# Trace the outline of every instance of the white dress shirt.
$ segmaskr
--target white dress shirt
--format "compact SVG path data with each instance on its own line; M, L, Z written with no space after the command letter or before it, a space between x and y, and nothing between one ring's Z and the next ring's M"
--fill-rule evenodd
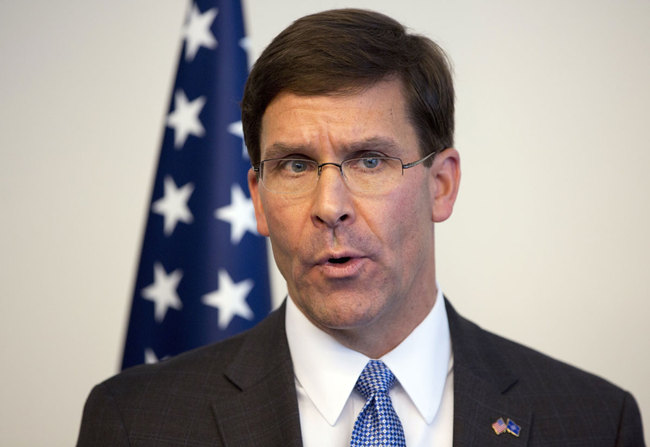
M303 442L305 447L348 447L355 421L366 400L353 388L369 358L338 343L335 339L312 324L289 298L287 302L286 321L286 331L294 368ZM434 307L427 316L400 345L385 355L380 359L391 369L397 380L390 393L391 400L404 428L407 447L429 446L452 447L453 415L453 362L448 322L442 294L439 287Z

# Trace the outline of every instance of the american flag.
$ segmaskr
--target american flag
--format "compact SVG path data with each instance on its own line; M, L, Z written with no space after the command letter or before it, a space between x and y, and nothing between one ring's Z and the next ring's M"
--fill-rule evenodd
M246 174L250 165L243 141L239 105L248 68L241 4L239 0L195 0L190 4L182 35L184 43L171 98L140 259L126 339L122 368L145 362L149 363L224 338L251 327L268 314L271 306L265 239L257 235L253 207L247 191Z
M506 423L504 422L503 418L500 418L492 424L492 427L496 434L499 435L506 431L507 427Z

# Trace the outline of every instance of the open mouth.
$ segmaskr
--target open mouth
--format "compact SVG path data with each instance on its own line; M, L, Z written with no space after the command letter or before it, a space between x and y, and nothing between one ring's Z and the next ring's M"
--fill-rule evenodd
M321 258L317 265L318 272L326 278L334 280L341 279L350 279L357 278L364 270L367 264L367 260L365 256L354 253L340 253L340 257L337 253L331 253L332 257L327 257Z
M352 258L348 257L341 257L339 258L329 258L328 261L329 263L336 264L343 264L347 262Z

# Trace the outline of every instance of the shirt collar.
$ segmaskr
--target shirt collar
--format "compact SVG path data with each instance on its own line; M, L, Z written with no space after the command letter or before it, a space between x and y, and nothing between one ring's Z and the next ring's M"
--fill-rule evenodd
M294 368L295 377L317 409L331 426L336 423L347 401L362 370L369 358L340 344L331 336L315 326L306 317L289 298L286 309L286 332ZM439 287L434 307L427 316L400 345L385 355L382 359L391 370L426 422L431 423L439 408L450 363L451 353L451 345L446 312L442 293Z
M416 407L423 418L428 424L432 422L439 408L442 398L445 384L451 364L451 343L444 298L439 286L436 301L429 314L400 345L385 355L382 359L391 370Z

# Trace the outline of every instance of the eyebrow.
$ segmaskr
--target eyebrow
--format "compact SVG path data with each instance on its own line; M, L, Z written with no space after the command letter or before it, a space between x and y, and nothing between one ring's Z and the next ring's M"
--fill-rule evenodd
M365 140L357 142L354 142L346 146L347 153L357 153L361 152L374 151L386 153L388 155L396 155L401 153L402 149L393 139L384 137L372 137Z
M388 155L398 156L404 151L393 139L384 137L371 137L361 141L357 141L341 146L341 151L349 155L362 152L375 151L385 153ZM293 153L302 153L307 155L316 151L312 145L294 144L280 142L276 142L265 149L265 159L278 158L282 158Z
M265 159L284 158L289 154L296 153L312 152L312 147L308 145L300 145L302 144L295 145L279 142L273 144L265 149Z

